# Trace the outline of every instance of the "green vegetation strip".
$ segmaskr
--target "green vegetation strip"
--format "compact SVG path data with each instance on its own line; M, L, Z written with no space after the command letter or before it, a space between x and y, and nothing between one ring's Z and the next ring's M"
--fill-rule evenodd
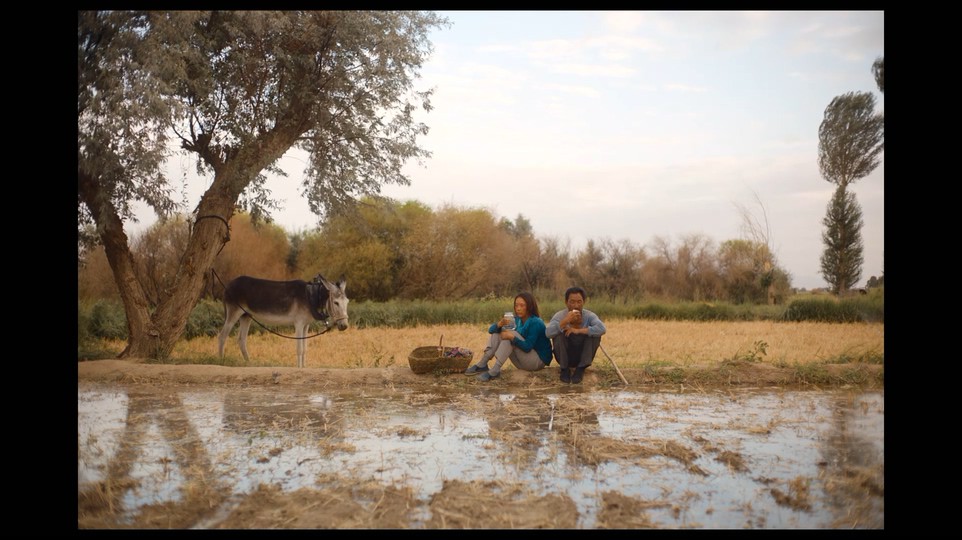
M801 298L792 300L786 305L768 305L684 302L673 303L612 301L593 299L588 307L608 320L628 319L686 321L750 321L852 323L863 322L884 323L884 293L844 298ZM400 328L421 325L486 324L498 318L513 301L509 298L439 302L421 300L377 302L351 302L350 313L352 325L358 328ZM127 340L126 318L121 302L102 301L78 304L78 347L97 339ZM200 301L191 312L183 335L185 339L216 336L223 325L224 315L222 302L204 299ZM564 307L560 299L540 301L541 314L545 318ZM264 332L258 325L251 325L251 334ZM321 325L316 325L311 331L317 332Z

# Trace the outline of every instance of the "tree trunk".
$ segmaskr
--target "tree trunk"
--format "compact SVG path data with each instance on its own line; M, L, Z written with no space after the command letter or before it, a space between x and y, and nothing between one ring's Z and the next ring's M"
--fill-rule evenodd
M302 131L289 128L275 130L235 152L226 161L213 164L216 172L212 184L204 194L197 208L196 220L183 257L172 285L173 294L157 306L146 332L131 333L125 355L131 357L167 359L185 329L187 321L207 282L205 278L212 269L215 259L229 239L229 222L234 213L236 203L241 193L263 169L281 157L293 144Z
M224 217L224 221L217 219L201 219L196 223L174 282L174 294L160 305L151 317L147 296L138 278L122 220L101 183L91 175L78 172L78 194L91 211L95 221L124 306L127 321L128 343L118 358L167 358L184 329L191 310L196 303L204 283L204 274L211 266L216 255L229 238L227 224L232 214L237 195L232 198L215 189L218 185L217 180L201 201L198 216L212 215Z
M210 271L217 255L229 239L229 220L233 214L236 197L215 195L208 191L198 207L197 219L172 286L173 293L165 300L161 302L151 319L152 324L148 332L130 335L126 356L162 359L169 357L177 340L181 337L192 309L196 304L205 285L205 275ZM214 187L218 184L215 178Z
M136 275L133 258L129 248L127 236L123 229L123 223L102 185L89 174L78 171L78 194L90 210L96 223L105 251L110 266L123 303L127 322L128 336L149 334L150 320L147 297ZM128 341L128 346L120 353L119 357L126 357L131 346Z
M775 292L775 279L773 269L773 265L771 261L767 260L764 263L764 269L768 283L766 289L767 305L774 305L776 297Z

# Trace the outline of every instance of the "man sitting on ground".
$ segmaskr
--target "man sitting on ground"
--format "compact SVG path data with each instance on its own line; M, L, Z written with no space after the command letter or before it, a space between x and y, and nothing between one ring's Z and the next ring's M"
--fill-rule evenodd
M601 336L606 333L606 326L595 313L583 308L587 295L583 288L574 286L567 289L565 293L566 308L555 313L546 328L545 334L552 342L555 357L560 365L560 381L567 383L581 383L585 369L591 365L597 350L600 346Z

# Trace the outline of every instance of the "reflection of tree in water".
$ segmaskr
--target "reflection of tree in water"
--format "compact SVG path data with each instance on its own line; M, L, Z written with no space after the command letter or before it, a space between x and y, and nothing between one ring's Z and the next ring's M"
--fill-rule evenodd
M679 462L690 472L702 476L708 475L695 462L699 457L698 453L678 441L672 440L650 439L635 441L626 441L602 435L598 416L605 408L583 392L567 392L553 395L526 394L503 400L495 410L486 415L493 440L500 439L506 443L506 454L521 466L551 460L559 448L565 454L567 463L573 466L596 466L604 462L620 460L640 463L649 458L660 456Z
M334 414L333 401L324 395L297 392L231 391L224 398L223 421L225 429L241 434L248 434L280 432L287 434L298 432L323 437L328 437L341 431L340 418Z
M508 452L522 462L531 462L552 457L538 452L553 452L558 445L548 443L548 437L560 438L564 444L560 445L568 456L569 462L579 462L579 441L599 435L598 407L582 394L547 395L535 393L514 395L500 402L498 407L486 414L492 439L504 441Z
M869 405L867 401L858 402L859 396L848 395L840 397L833 411L832 428L821 449L823 459L819 476L831 504L834 508L837 517L833 527L884 528L884 462L879 462L879 452L871 442L860 436L851 424L856 421L856 415L864 413Z
M136 391L127 392L128 404L124 427L119 437L118 449L107 464L104 480L78 494L78 524L82 527L121 527L182 528L190 526L222 502L227 491L213 473L213 464L202 439L188 418L179 394L175 392L156 393ZM127 510L122 507L122 499L129 491L138 487L138 482L131 475L137 465L149 468L150 463L138 463L144 446L151 442L144 439L148 431L154 424L158 427L163 439L170 447L173 459L160 458L165 476L170 476L173 465L184 481L178 488L181 496L179 501L168 501L142 506L133 519L123 515Z

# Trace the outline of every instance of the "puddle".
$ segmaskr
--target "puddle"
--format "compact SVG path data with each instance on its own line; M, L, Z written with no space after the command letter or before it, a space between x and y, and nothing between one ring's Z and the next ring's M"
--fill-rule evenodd
M389 527L422 528L433 526L434 503L450 482L520 486L534 497L556 494L572 501L578 515L571 527L742 528L884 528L884 392L845 391L721 390L696 393L597 390L580 387L511 392L506 389L474 388L428 393L368 386L320 392L298 387L117 387L81 382L78 387L78 502L85 515L84 501L99 493L110 503L112 526L170 526L142 516L149 508L167 512L190 505L206 507L177 527L214 528L224 522L249 496L269 485L282 494L340 484L373 483L409 489L414 499L406 521ZM501 502L492 497L470 503L476 510L497 516ZM494 527L507 527L495 517Z

